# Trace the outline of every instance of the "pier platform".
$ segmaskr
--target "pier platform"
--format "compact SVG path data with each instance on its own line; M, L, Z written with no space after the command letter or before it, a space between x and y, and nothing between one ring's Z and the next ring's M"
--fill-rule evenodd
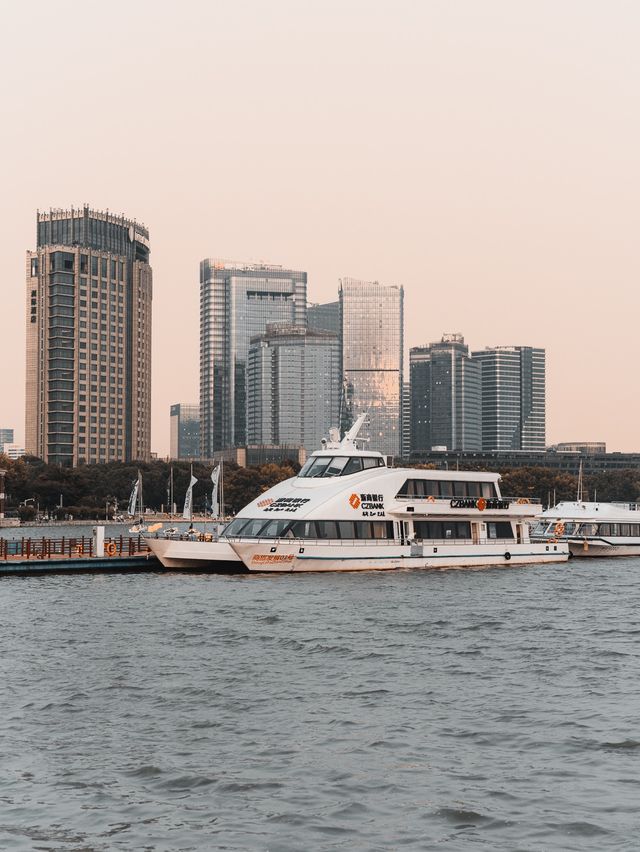
M94 544L91 537L66 538L24 538L13 540L0 539L0 576L20 576L72 573L86 573L95 574L110 573L153 572L164 571L163 567L149 549L141 536L131 537L119 536L104 542L104 554L94 556Z

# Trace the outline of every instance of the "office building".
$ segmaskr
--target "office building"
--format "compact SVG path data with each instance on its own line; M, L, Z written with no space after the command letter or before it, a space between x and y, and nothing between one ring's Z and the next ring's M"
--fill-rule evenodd
M248 359L248 441L250 445L281 445L300 446L310 453L321 448L321 439L328 437L329 429L338 426L340 381L340 357L338 337L334 334L293 325L269 324L265 334L252 339Z
M151 330L152 274L149 262L149 235L147 229L135 221L108 213L85 208L37 213L37 248L27 253L26 286L26 451L50 463L68 465L114 461L149 460L150 454Z
M309 304L307 308L307 325L311 329L330 332L340 337L340 304L338 300L333 302L321 304Z
M437 446L448 450L477 451L482 448L481 389L481 364L470 357L468 348L461 334L445 334L440 341L421 347L415 347L410 350L410 361L412 452L427 452Z
M546 445L545 349L523 346L500 346L473 352L473 359L481 362L482 372L482 450L491 452L512 450L543 451Z
M14 430L11 428L0 428L0 447L6 443L13 443L14 439Z
M25 455L25 449L18 444L11 442L0 444L0 454L4 455L11 460L15 460Z
M401 405L403 374L403 288L347 278L341 280L339 292L344 393L343 411L351 421L361 413L368 411L368 425L361 433L370 437L370 448L392 456L400 455L402 438Z
M247 396L246 373L248 353L251 338L264 334L269 323L279 323L306 326L307 273L272 265L239 263L207 258L200 265L200 400L202 457L212 458L217 451L234 446L245 446L247 442Z
M200 412L199 405L193 404L178 403L170 406L170 459L182 460L198 459L200 455Z

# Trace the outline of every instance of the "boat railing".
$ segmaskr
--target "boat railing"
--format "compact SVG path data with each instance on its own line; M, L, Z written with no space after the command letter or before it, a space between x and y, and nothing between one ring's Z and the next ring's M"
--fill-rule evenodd
M640 512L640 504L635 502L631 503L625 502L621 502L613 501L610 505L630 511L636 511Z
M328 539L296 538L244 538L240 536L232 537L227 540L249 542L259 544L270 544L275 547L282 544L294 544L301 547L322 545L327 546L367 547L372 546L394 546L416 544L424 546L437 546L454 544L467 546L492 544L501 545L518 543L514 538L481 538L473 540L468 538L422 539L408 539L404 541L391 539Z
M484 497L474 496L472 497L455 495L447 496L437 496L417 495L413 496L401 495L396 495L395 499L404 502L416 502L440 505L449 505L452 500L473 500L478 501L483 499L487 502L496 501L505 502L511 505L542 505L541 499L534 497L511 497L507 496L495 497Z

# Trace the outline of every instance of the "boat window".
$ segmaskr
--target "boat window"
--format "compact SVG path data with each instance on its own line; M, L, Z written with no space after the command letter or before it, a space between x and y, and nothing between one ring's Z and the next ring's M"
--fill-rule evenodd
M449 538L456 539L471 539L471 527L470 522L454 521L416 521L414 524L414 534L416 538L425 540L440 540Z
M629 528L630 524L624 523L619 525L620 527L620 536L629 536L630 534Z
M260 531L260 537L273 538L278 538L286 535L287 530L291 527L292 522L287 520L273 520L266 523L266 524Z
M341 475L348 461L348 457L334 457L331 461L324 475L328 477Z
M342 475L348 475L362 470L362 457L350 457L342 473Z
M493 499L496 495L496 491L494 483L490 482L481 483L482 492L482 496L486 499Z
M384 466L383 460L379 458L365 457L364 456L363 460L363 469L369 469L374 468L380 466Z
M260 532L264 526L266 526L268 522L263 518L259 519L255 519L249 520L242 530L240 534L243 537L258 537Z
M248 519L244 518L236 518L228 524L225 528L223 532L224 536L234 536L239 535L243 527L248 523Z
M453 483L449 481L440 481L440 496L447 498L453 497Z
M467 496L467 490L466 485L468 484L464 481L453 481L453 487L454 497L463 497Z
M295 538L312 538L314 539L318 537L315 521L298 521L293 524L292 531Z
M325 472L331 461L331 457L316 457L314 460L306 475L307 476L313 478L324 476Z
M610 524L600 524L598 530L599 535L604 536L610 536L611 534L611 528Z
M385 466L384 459L380 457L342 456L314 456L306 462L299 472L298 477L309 478L343 476L355 473L362 470Z
M342 539L355 539L355 529L353 521L339 521L338 525L340 537Z
M489 539L513 539L514 535L512 525L510 522L502 521L504 522L491 522L487 523L487 535Z
M298 475L300 477L305 477L313 464L314 460L313 456L312 458L308 459L302 467Z
M477 482L467 482L467 495L470 497L474 497L478 498L482 496L481 483Z

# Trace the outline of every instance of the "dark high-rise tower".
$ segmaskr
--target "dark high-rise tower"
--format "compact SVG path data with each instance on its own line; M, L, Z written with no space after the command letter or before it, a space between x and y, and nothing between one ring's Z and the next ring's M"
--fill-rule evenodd
M150 459L151 330L152 272L149 263L149 235L146 228L133 220L107 213L87 208L51 211L37 214L37 248L27 253L26 286L26 450L50 463L71 464Z
M411 444L413 452L429 452L435 446L445 447L450 450L476 451L481 449L481 366L469 356L468 348L461 334L445 334L441 341L422 347L414 347L410 351L411 411Z

